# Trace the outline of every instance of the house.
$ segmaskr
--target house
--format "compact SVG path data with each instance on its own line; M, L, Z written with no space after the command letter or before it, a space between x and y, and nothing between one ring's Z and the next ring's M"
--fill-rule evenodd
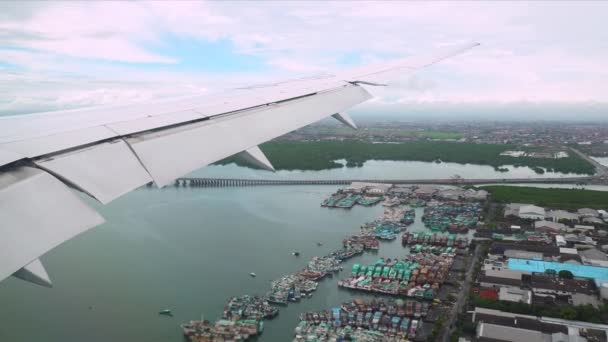
M533 205L520 206L519 211L517 216L523 219L542 220L544 220L546 215L545 210L544 208Z
M566 226L564 224L556 222L543 220L538 221L534 222L534 227L536 232L558 234L561 232L566 230Z

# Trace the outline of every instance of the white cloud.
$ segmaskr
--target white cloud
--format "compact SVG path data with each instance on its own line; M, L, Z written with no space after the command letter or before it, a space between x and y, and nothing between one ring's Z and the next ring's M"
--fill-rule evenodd
M37 101L52 107L85 105L198 92L202 90L260 81L264 78L290 77L294 73L316 73L341 67L345 56L353 55L366 63L425 52L457 43L475 40L482 42L482 46L467 54L444 62L411 78L402 79L391 89L376 90L380 96L371 105L413 102L608 101L608 37L608 30L602 29L608 13L608 3L528 2L301 2L126 2L61 2L39 3L22 6L19 2L1 4L0 13L0 80L0 112L18 111ZM216 72L184 69L169 37L187 38L193 43L231 41L236 53L261 59L270 70L250 70L246 75L222 75Z

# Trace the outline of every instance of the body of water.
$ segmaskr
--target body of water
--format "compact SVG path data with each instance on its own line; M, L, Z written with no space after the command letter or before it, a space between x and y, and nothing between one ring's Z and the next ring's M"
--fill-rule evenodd
M338 188L334 186L283 186L277 187L223 188L143 188L128 194L105 206L93 203L108 222L65 243L42 257L55 286L51 290L12 278L0 282L0 341L182 341L179 323L200 318L217 319L230 295L263 294L269 289L270 281L301 269L312 256L325 254L340 247L343 237L358 232L360 225L380 215L384 207L356 207L351 210L320 208L321 201ZM338 178L446 178L455 174L474 178L537 177L529 168L514 169L508 174L496 172L492 167L441 163L370 161L361 168L349 168L321 171L280 171L275 174L231 165L207 167L192 174L203 177L307 179ZM327 309L351 297L354 293L338 289L336 279L348 273L353 263L372 263L380 256L397 257L408 252L397 241L382 244L379 255L367 254L350 260L341 275L322 281L312 298L284 307L276 319L268 322L261 341L283 342L291 339L301 311ZM175 318L158 316L158 310L172 308ZM419 208L413 230L422 229ZM302 252L299 259L291 255L294 250ZM256 272L257 278L250 278L249 272Z
M539 175L527 167L515 167L511 165L505 165L509 172L497 172L493 167L470 164L444 163L437 164L428 162L410 161L389 161L369 160L361 167L350 168L345 166L340 168L316 171L307 171L295 170L291 171L283 170L272 172L241 167L232 164L207 167L192 173L191 177L273 179L398 179L424 179L449 178L455 175L459 175L464 178L486 178L490 179L513 178L544 178L567 177L576 177L581 175L549 172Z

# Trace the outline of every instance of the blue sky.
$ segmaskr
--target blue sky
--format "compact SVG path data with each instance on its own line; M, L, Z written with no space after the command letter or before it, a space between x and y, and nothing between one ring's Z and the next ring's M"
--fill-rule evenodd
M425 54L465 42L480 41L481 47L416 74L395 81L392 87L378 91L365 108L396 109L413 104L522 103L608 103L608 28L604 22L608 15L608 3L604 2L322 2L186 2L14 2L2 1L0 5L0 114L7 114L123 102L148 100L153 98L198 94L235 86L325 72L382 60Z

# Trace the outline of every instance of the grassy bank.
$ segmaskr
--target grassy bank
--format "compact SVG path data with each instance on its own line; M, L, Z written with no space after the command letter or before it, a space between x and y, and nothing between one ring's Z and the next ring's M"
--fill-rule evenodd
M429 162L438 161L460 163L466 163L492 166L498 169L501 165L513 165L520 167L542 168L551 171L566 173L591 174L595 172L594 166L574 154L567 158L553 159L503 156L499 153L516 147L509 145L461 143L441 142L412 142L392 144L374 144L369 142L353 141L329 141L307 142L273 141L260 146L277 169L283 169L318 170L336 168L342 166L332 161L339 159L347 159L347 166L361 166L366 160L423 161ZM228 158L219 163L239 162L232 158Z
M491 194L493 200L506 203L511 202L531 203L536 205L568 209L576 209L586 207L600 209L605 209L608 205L608 192L604 191L583 190L577 189L541 188L529 187L507 186L483 186L482 189L488 190Z

